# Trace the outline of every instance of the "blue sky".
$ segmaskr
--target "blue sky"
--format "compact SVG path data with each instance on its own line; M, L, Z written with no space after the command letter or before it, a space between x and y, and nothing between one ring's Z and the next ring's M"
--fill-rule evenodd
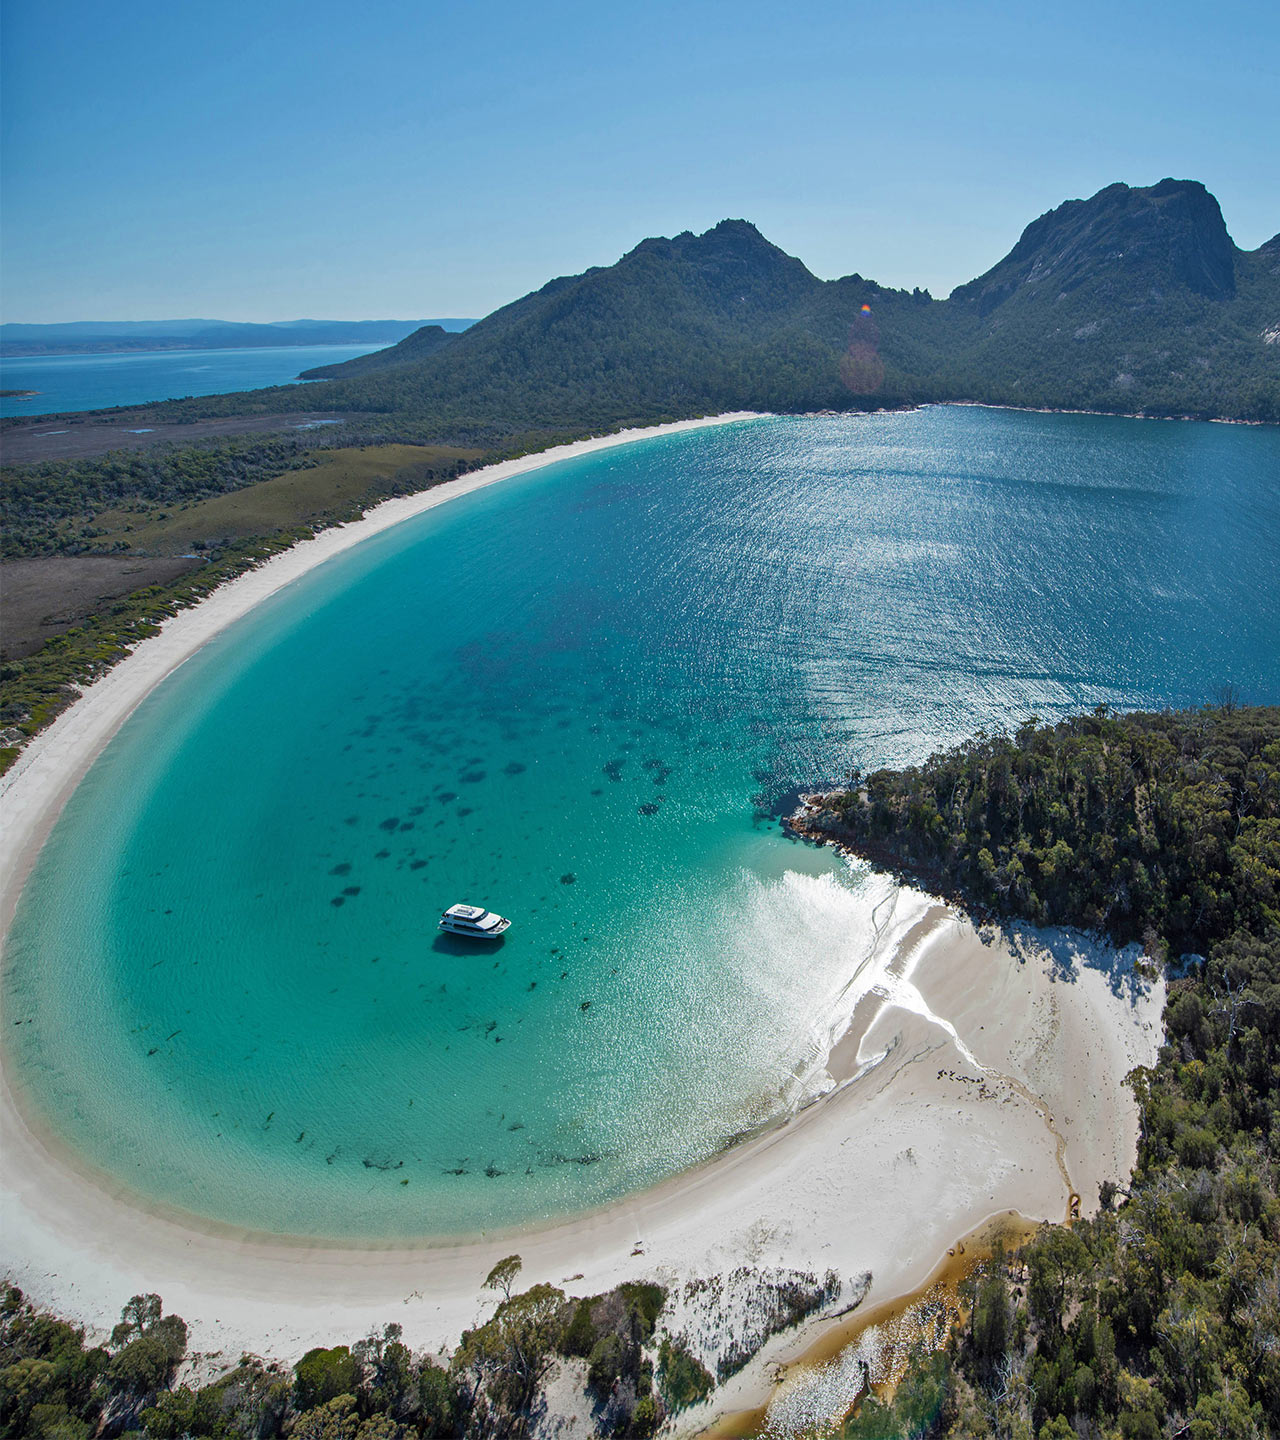
M410 0L224 0L202 5L144 0L9 0L3 7L3 318L17 322L198 316L252 320L480 315L558 275L612 262L641 239L743 216L825 278L851 272L943 294L1000 259L1035 215L1117 180L1148 185L1167 175L1203 180L1218 197L1236 243L1252 249L1280 229L1280 6L1258 3L929 3L653 3L624 6L561 0L446 5Z

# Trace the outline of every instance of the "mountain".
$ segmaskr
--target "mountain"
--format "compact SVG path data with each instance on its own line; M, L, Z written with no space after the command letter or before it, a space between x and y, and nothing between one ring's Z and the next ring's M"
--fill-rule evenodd
M1263 335L1280 321L1280 273L1264 252L1242 252L1231 242L1216 199L1198 182L1167 179L1148 188L1111 185L1086 201L1068 201L1030 224L1012 251L987 273L953 292L948 303L970 313L979 326L975 343L943 363L939 374L974 391L974 398L1079 408L1280 419L1280 353Z
M975 304L984 315L1010 300L1059 299L1084 286L1130 304L1152 303L1180 289L1218 301L1235 295L1235 251L1216 200L1199 182L1166 180L1145 190L1114 183L1087 201L1070 200L1031 223L1009 255L986 274L953 292L953 299Z
M410 363L425 359L453 340L454 335L441 323L426 323L389 348L395 352L394 364ZM333 378L340 373L348 379L386 367L378 358L386 352L376 351L369 355L357 357L350 361L309 369L302 372L299 378L306 380Z
M789 410L849 405L851 392L841 378L840 359L861 304L873 300L899 314L886 348L889 375L879 397L895 403L910 397L913 346L931 303L926 295L887 291L858 277L825 283L742 220L727 220L707 232L646 240L613 265L558 279L490 315L424 359L416 352L417 336L363 360L307 373L332 378L324 401L335 408L429 415L456 434L482 435L497 426L552 429L675 416L733 406Z
M1086 200L1069 201L1032 222L1002 261L942 301L921 290L890 290L856 274L824 282L744 220L725 220L703 234L647 239L613 264L554 280L453 336L428 326L375 354L306 373L322 382L323 403L378 436L423 442L483 443L746 408L790 412L956 401L1114 412L1280 421L1280 237L1250 253L1234 246L1214 197L1198 182L1167 179L1147 188L1111 185ZM151 418L186 419L284 409L294 402L288 390L274 390L149 406Z
M705 233L646 240L613 265L558 279L484 319L446 345L436 336L413 336L373 356L307 373L334 382L329 402L341 408L427 415L477 430L493 424L551 427L740 407L799 410L956 399L1048 407L1280 420L1280 240L1246 253L1233 244L1215 198L1198 182L1167 179L1147 188L1113 184L1086 200L1070 200L1031 223L1003 261L941 302L920 291L888 290L857 275L823 282L743 220L725 221Z
M334 321L307 319L259 324L205 319L39 324L9 323L0 326L0 355L13 356L68 353L103 353L138 350L228 348L332 344L393 344L423 326L436 326L452 332L465 329L472 321L451 318L432 321Z

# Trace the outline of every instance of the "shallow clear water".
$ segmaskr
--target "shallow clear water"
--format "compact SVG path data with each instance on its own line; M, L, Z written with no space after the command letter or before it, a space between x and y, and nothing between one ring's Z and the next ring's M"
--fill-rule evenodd
M136 351L100 354L6 357L0 365L0 388L37 391L29 398L0 397L0 416L33 416L149 403L162 400L223 393L293 383L303 370L351 359L384 347L366 344L351 344L202 350ZM322 400L309 396L300 405L324 404Z
M145 1194L232 1224L330 1237L455 1234L564 1214L647 1184L710 1155L735 1133L785 1112L813 1082L869 945L880 886L781 836L770 814L792 788L838 778L850 764L906 763L978 729L1105 703L1131 707L1202 703L1225 681L1260 703L1280 700L1280 430L958 409L881 416L763 420L651 440L538 471L446 505L327 564L215 641L153 693L77 789L26 887L12 936L5 996L9 1058L31 1104L92 1161ZM435 937L438 910L459 899L494 906L516 922L498 950Z

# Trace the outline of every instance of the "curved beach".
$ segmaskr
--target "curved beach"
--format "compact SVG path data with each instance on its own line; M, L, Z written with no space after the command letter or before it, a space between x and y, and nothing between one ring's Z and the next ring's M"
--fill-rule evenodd
M32 1297L92 1326L110 1325L131 1293L155 1291L192 1326L193 1347L235 1359L243 1348L291 1360L312 1344L348 1341L393 1319L418 1346L447 1344L482 1311L479 1284L496 1258L518 1249L530 1284L544 1279L584 1294L647 1275L672 1285L748 1264L872 1276L872 1302L915 1289L954 1241L1004 1211L1059 1221L1076 1192L1088 1211L1102 1179L1127 1175L1136 1142L1136 1107L1122 1083L1126 1071L1155 1057L1164 987L1137 985L1126 958L1068 935L979 936L963 917L916 891L896 889L882 906L874 979L828 1062L832 1088L790 1121L685 1175L570 1222L456 1244L334 1246L231 1231L142 1204L27 1123L6 1077L0 1101L0 1146L6 1161L0 1213L6 1269ZM285 585L373 534L470 491L557 461L653 435L749 418L733 415L612 435L487 468L417 496L386 502L357 523L328 530L233 582L166 624L30 744L1 786L4 927L8 927L23 882L62 805L97 754L146 694L204 643ZM718 1392L717 1406L734 1409L759 1397L760 1362ZM765 1357L779 1359L798 1343L794 1334L766 1346Z

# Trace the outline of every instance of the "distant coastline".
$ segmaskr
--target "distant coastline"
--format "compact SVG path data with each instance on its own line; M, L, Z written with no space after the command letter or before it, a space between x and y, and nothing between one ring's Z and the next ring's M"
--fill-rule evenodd
M314 320L262 323L209 320L181 320L146 322L76 322L65 324L6 324L0 327L0 360L49 356L243 348L365 344L372 348L395 344L424 325L436 324L451 332L466 329L473 321L459 316L432 320L320 321Z
M1019 406L1014 404L963 400L924 402L957 408L976 408L1017 411L1022 413L1080 415L1130 419L1241 425L1259 427L1280 424L1280 422L1224 416L1206 416L1187 414L1161 415L1139 412L1035 406Z
M0 409L5 428L32 423L42 426L53 416L81 418L94 412L131 411L172 400L297 385L299 371L313 365L374 354L386 342L368 340L338 344L273 344L223 345L210 348L133 348L109 351L39 354L22 356L0 355L0 378L4 388ZM15 463L11 454L6 453L6 463Z

